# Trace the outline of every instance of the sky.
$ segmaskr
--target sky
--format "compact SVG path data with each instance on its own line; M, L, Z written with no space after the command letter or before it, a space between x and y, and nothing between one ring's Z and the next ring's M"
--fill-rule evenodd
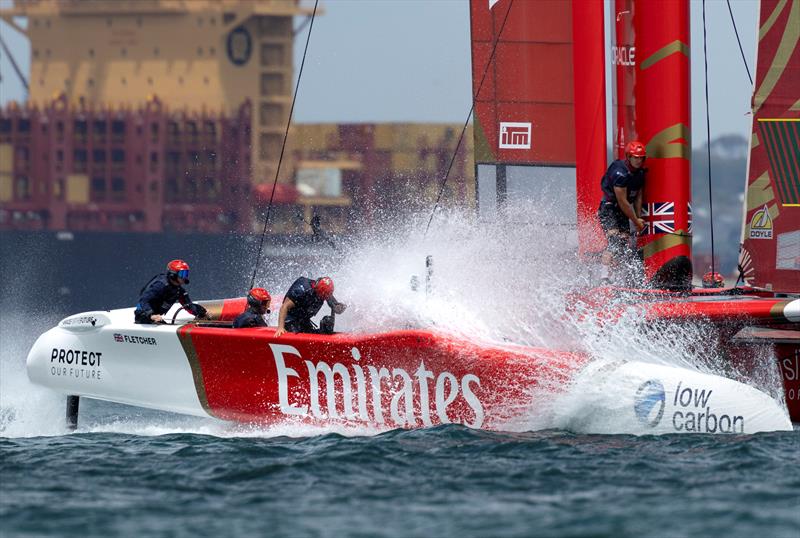
M296 122L448 122L463 124L471 107L471 64L468 0L320 0L324 13L316 18L298 94L294 117ZM749 138L751 86L741 57L725 0L706 0L706 11L709 64L709 93L712 139L725 134L738 134ZM702 1L691 0L692 102L693 146L698 147L706 141L703 51ZM730 0L746 59L753 75L758 12L758 0ZM0 51L0 103L24 99L24 88L14 73L5 54ZM0 31L25 74L29 72L30 48L26 39L1 21ZM296 37L296 65L299 69L307 28ZM304 5L313 7L313 1L303 0ZM8 0L0 0L0 6L8 5Z

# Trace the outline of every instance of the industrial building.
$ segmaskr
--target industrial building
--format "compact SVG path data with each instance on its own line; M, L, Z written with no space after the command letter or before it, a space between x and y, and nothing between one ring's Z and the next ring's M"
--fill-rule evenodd
M16 0L11 7L0 9L0 18L30 39L31 63L26 104L13 103L0 110L0 229L248 232L254 229L270 196L276 204L274 232L306 232L311 215L322 214L344 230L350 218L369 223L382 203L397 209L399 197L411 195L419 201L435 192L457 143L459 125L380 125L294 125L290 132L277 188L272 192L292 98L294 30L312 10L297 0ZM457 200L467 200L474 191L470 133L464 138L448 187ZM18 17L26 17L27 25L18 24Z

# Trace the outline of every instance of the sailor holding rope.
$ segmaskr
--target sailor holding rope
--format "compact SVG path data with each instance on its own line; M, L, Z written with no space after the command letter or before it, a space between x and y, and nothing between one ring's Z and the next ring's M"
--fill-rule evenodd
M624 269L623 264L630 256L631 222L638 233L644 229L645 223L641 217L642 209L642 195L647 171L644 167L646 152L645 145L638 141L631 141L626 145L625 152L626 158L614 161L600 180L603 196L597 215L609 245L602 255L601 262L608 269Z

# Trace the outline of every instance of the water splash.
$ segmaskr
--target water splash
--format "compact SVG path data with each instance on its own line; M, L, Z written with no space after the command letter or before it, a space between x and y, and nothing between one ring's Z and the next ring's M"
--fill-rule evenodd
M0 399L0 436L11 437L27 437L45 435L59 435L65 433L65 414L64 399L47 389L33 385L28 379L25 369L25 358L37 335L55 325L59 320L50 316L38 317L6 313L0 325Z
M613 324L600 325L573 303L573 293L592 285L595 268L575 257L575 238L565 228L524 223L553 221L545 214L529 208L512 210L492 222L477 222L472 213L455 211L440 214L426 235L427 214L372 229L370 233L332 248L325 245L268 259L258 275L257 284L266 286L275 295L281 295L298 275L315 277L327 274L335 278L337 298L350 306L345 313L337 317L337 331L378 332L401 328L424 327L450 333L465 339L500 346L513 344L583 352L595 361L614 362L635 360L719 374L753 384L778 399L784 397L775 359L765 356L758 371L745 373L731 366L714 346L697 345L711 341L714 328L702 325L647 325L633 313ZM24 359L36 336L59 321L21 316L2 324L2 356L0 370L0 435L9 437L63 434L64 398L30 384L24 370ZM266 430L258 426L234 425L206 419L182 417L92 401L82 403L80 431L159 435L167 433L195 433L219 436L308 436L334 432L346 435L372 435L379 429L345 425L321 428L294 423ZM530 430L558 427L570 421L552 411L564 389L563 380L556 371L533 390L543 407L524 417L511 429ZM433 255L434 269L430 295L425 292L426 256ZM414 275L420 283L415 292L410 285Z

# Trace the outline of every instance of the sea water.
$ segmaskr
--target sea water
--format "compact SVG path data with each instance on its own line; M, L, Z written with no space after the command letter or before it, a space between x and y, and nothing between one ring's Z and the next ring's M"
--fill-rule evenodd
M106 402L82 400L79 430L69 434L64 427L64 398L27 382L24 358L36 336L72 312L65 307L4 309L0 322L0 536L592 536L760 536L797 538L800 534L800 432L765 433L751 436L677 435L658 436L586 435L561 429L565 416L530 417L530 431L510 433L480 431L452 425L417 430L380 432L356 428L284 425L267 429L144 410ZM501 230L452 215L424 235L424 224L415 223L326 251L304 265L275 253L258 273L257 282L279 295L295 276L287 268L313 276L328 273L335 278L337 298L350 306L337 320L338 330L378 331L399 326L432 326L476 340L581 349L599 360L642 360L708 372L744 376L725 368L714 351L696 345L706 329L701 326L642 333L633 320L610 331L562 314L570 307L570 291L588 283L588 269L569 256L563 240L540 228ZM774 366L767 358L762 369L743 379L779 399L781 390ZM433 255L433 281L425 294L425 256ZM414 275L421 284L415 292L409 286ZM13 290L4 290L4 301L13 301ZM207 290L191 289L197 299ZM247 267L238 269L246 282Z

